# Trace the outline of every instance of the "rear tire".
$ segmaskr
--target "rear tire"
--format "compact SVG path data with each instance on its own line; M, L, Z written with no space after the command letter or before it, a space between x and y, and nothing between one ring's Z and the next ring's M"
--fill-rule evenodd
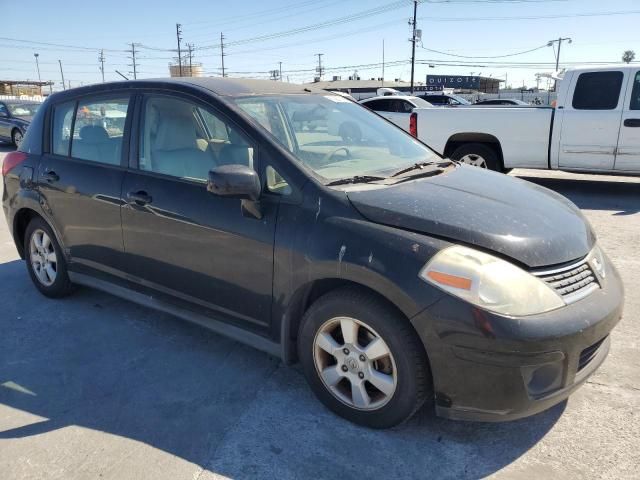
M363 289L355 287L346 287L324 295L311 306L304 316L298 340L298 352L304 373L311 388L322 403L337 414L352 422L372 428L390 428L407 420L429 399L433 398L430 369L424 349L415 331L407 319L384 301Z
M452 159L467 164L500 172L503 171L498 153L491 147L480 143L471 143L462 145L455 149L451 156Z
M26 230L24 246L25 257L29 274L36 288L44 295L51 298L61 298L67 296L73 292L74 286L70 280L68 274L66 261L62 251L51 228L42 218L36 217L29 224Z

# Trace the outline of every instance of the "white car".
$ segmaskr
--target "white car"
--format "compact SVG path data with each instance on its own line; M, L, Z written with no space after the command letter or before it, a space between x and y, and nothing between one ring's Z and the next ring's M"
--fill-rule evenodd
M568 70L559 82L556 108L530 106L466 108L421 108L413 111L412 134L444 156L482 167L500 171L517 168L552 169L571 171L621 173L640 173L640 65L612 65Z
M388 95L384 96L380 96L364 99L358 103L374 111L405 130L410 132L410 116L415 108L429 108L433 106L424 99L414 96L406 95Z

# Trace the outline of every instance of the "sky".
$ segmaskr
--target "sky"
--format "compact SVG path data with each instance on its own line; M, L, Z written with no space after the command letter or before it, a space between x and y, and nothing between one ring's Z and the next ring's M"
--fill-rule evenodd
M75 86L102 81L98 54L104 49L105 81L121 79L116 70L132 78L131 43L136 45L137 78L168 76L168 65L177 54L176 23L181 23L182 50L193 44L193 62L201 62L206 75L221 75L220 34L225 33L225 69L230 76L265 78L282 63L283 79L293 82L312 81L320 52L327 81L337 74L345 79L357 72L362 79L381 77L384 41L385 80L410 79L412 0L245 0L241 2L214 0L156 0L152 1L114 0L95 2L68 0L61 2L29 0L27 12L4 22L0 35L0 80L38 80L34 54L38 54L42 79L56 82L54 89L62 88L58 59L62 62L65 80ZM450 75L478 74L504 79L513 87L536 86L536 73L549 73L555 70L555 48L546 46L549 40L570 37L573 43L562 43L561 68L587 62L620 62L624 50L636 50L640 62L640 0L423 0L418 4L417 27L422 30L422 42L417 44L415 82L424 82L427 74ZM0 12L15 11L15 0L0 0Z

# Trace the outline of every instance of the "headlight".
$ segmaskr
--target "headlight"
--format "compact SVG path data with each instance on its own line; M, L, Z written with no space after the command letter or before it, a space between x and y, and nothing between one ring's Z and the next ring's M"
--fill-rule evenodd
M593 249L590 255L590 263L592 267L597 274L601 279L604 279L606 275L604 257L603 253L599 246L596 245Z
M504 315L523 316L542 313L562 307L566 304L559 295L544 282L522 269L506 261L483 252L461 246L452 246L436 254L419 273L420 278L444 290L449 293L484 309Z

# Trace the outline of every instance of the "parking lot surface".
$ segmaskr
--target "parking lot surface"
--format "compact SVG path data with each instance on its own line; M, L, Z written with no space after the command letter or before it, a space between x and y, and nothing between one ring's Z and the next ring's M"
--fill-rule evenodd
M612 335L612 350L605 364L569 401L531 418L504 424L456 422L435 418L430 411L421 411L406 425L387 431L375 431L355 426L328 412L313 396L298 368L285 366L265 354L179 320L90 289L81 289L68 299L55 301L41 296L32 285L2 218L0 223L0 479L179 479L202 480L220 478L491 478L508 479L541 478L638 478L640 435L640 255L640 178L597 176L519 170L511 173L564 194L579 206L595 228L600 242L622 274L627 292L625 316ZM0 161L10 149L0 145Z

